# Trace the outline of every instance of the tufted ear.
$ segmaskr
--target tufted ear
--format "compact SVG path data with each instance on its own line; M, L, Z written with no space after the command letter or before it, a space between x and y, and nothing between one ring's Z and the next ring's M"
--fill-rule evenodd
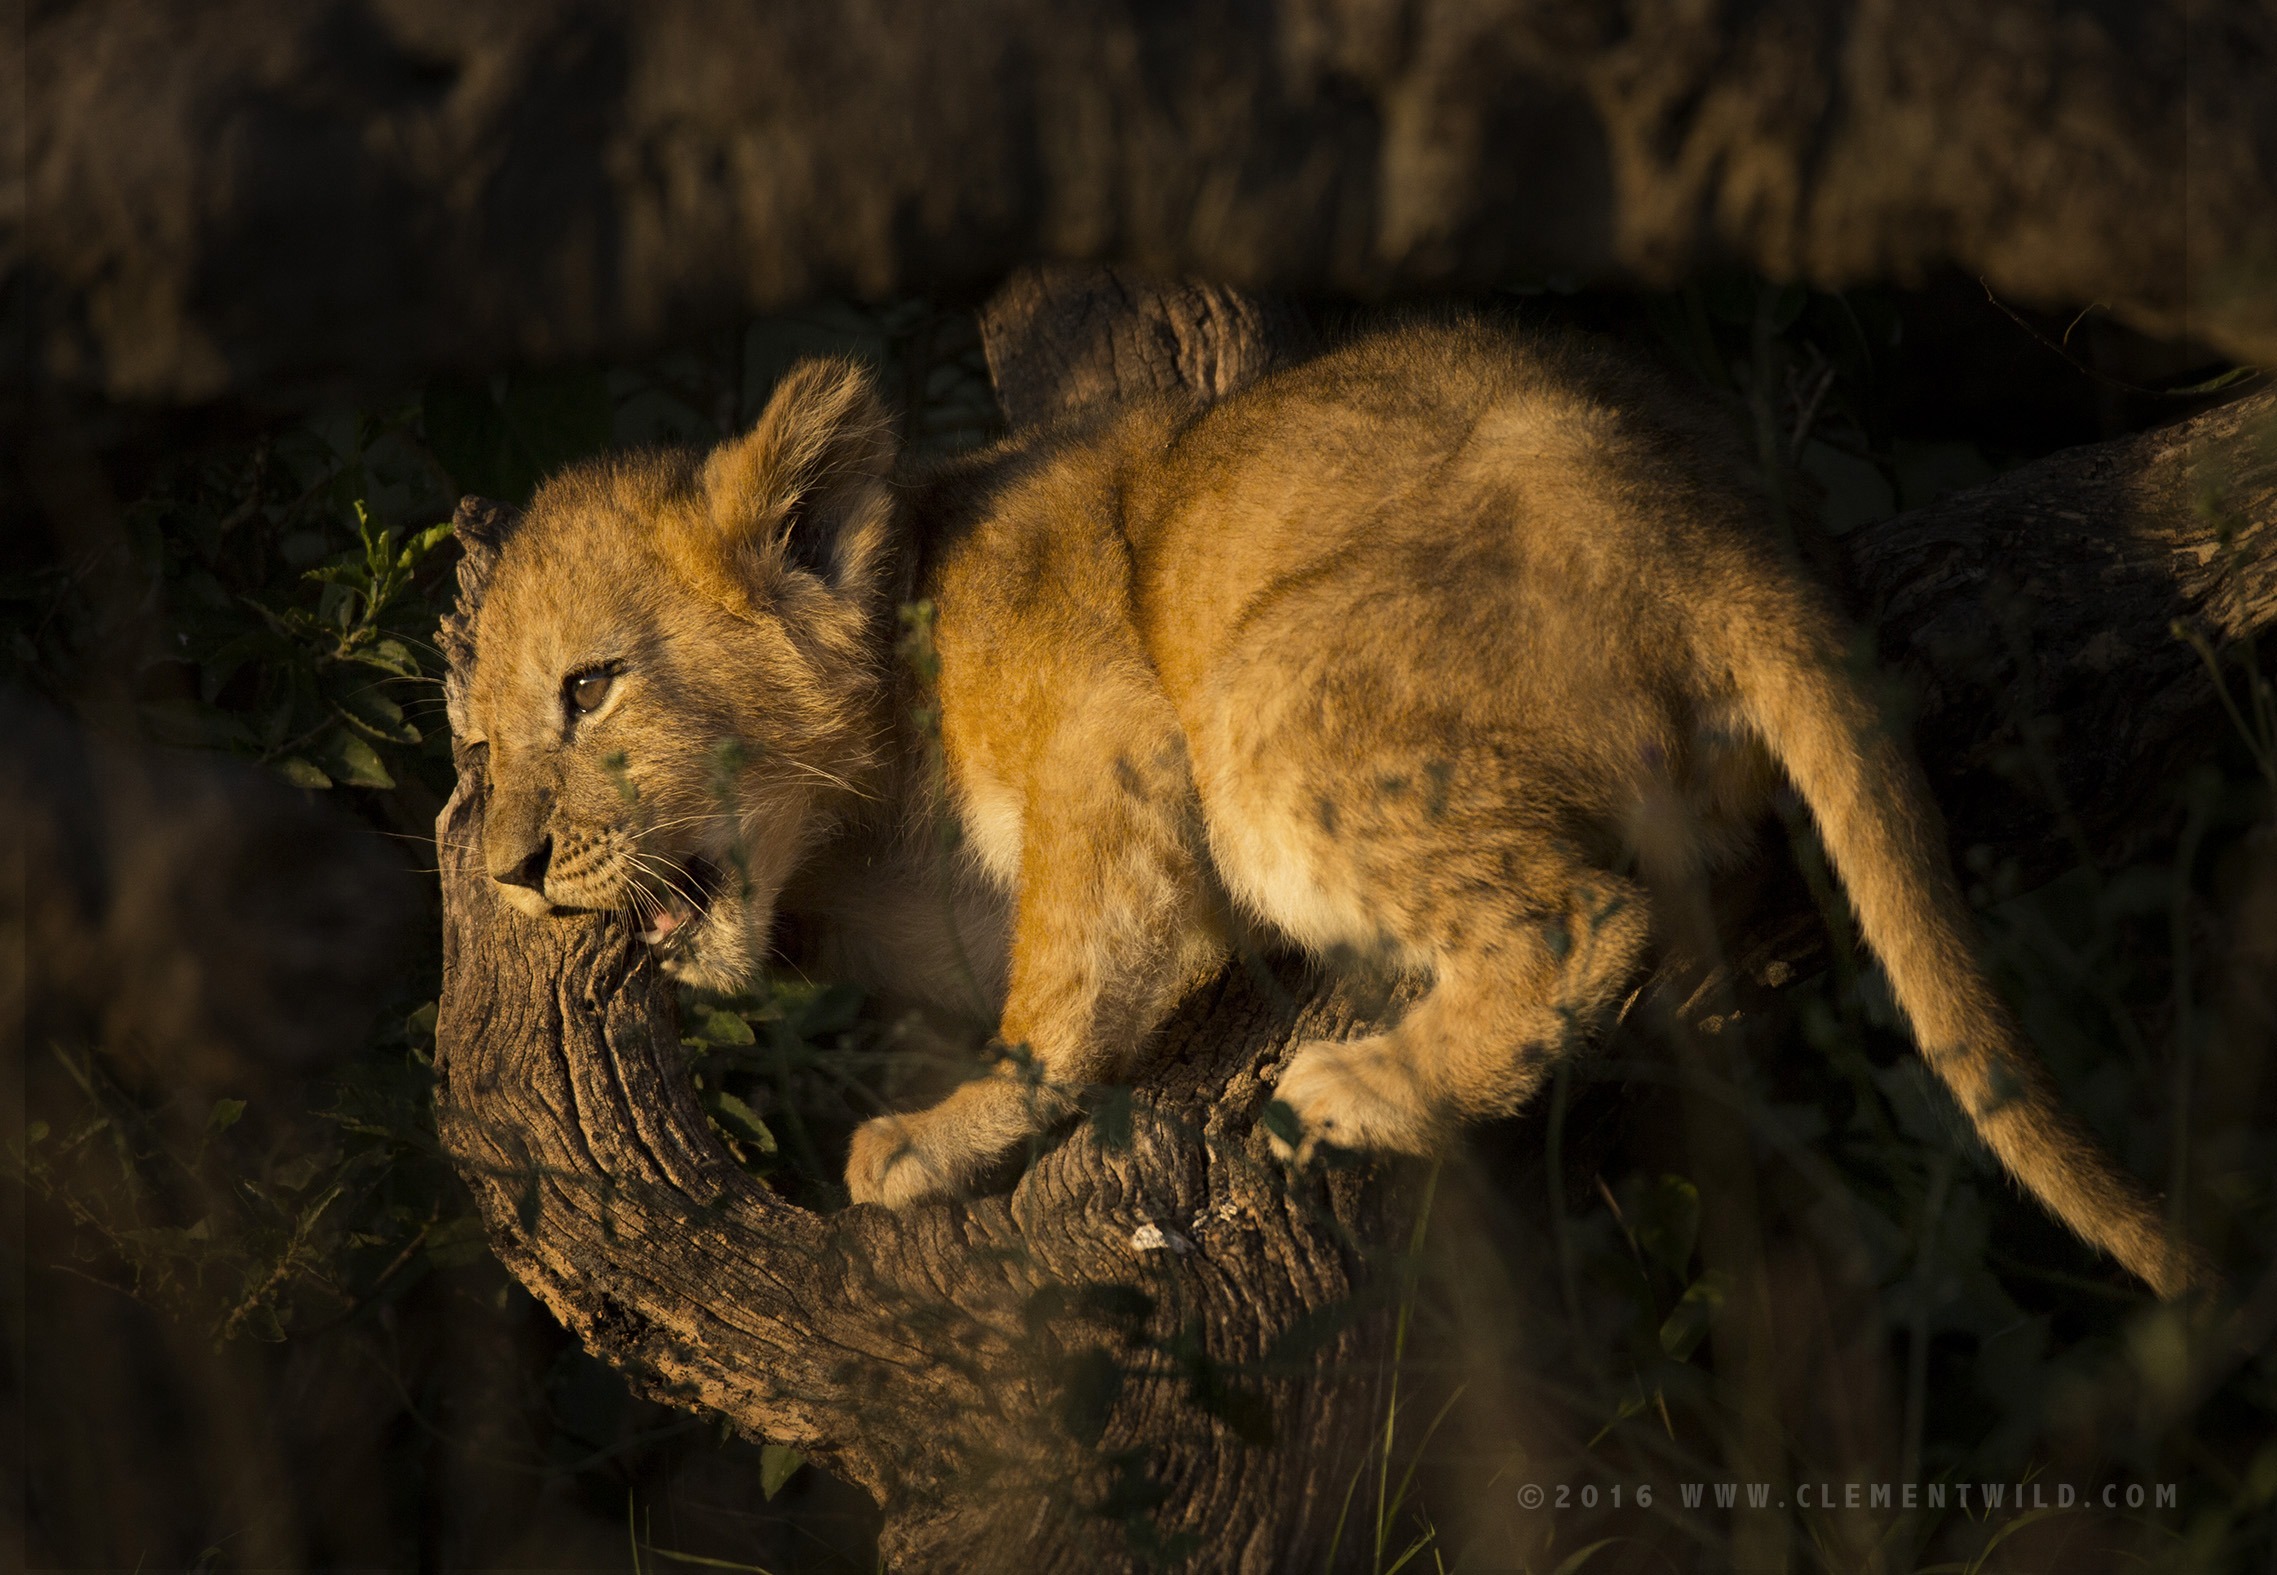
M784 376L752 430L715 448L700 468L698 510L674 532L673 554L704 585L732 604L823 589L866 603L883 575L892 516L891 472L895 461L894 426L865 369L853 360L802 361Z

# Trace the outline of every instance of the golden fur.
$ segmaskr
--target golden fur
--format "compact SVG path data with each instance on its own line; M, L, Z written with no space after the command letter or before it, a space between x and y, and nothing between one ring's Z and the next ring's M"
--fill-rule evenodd
M928 1110L881 1118L857 1133L847 1176L854 1198L895 1204L958 1190L1069 1108L1073 1089L1141 1073L1151 1030L1252 926L1324 955L1355 954L1429 977L1430 989L1385 1033L1298 1049L1278 1087L1314 1142L1429 1153L1466 1120L1515 1110L1633 984L1652 931L1650 897L1735 851L1781 768L1807 802L1925 1055L2010 1172L2075 1230L2168 1294L2190 1273L2152 1205L2067 1117L1984 976L1928 791L1852 672L1846 634L1767 531L1761 498L1719 432L1654 383L1584 345L1464 324L1380 331L1201 410L1164 400L1063 432L1025 435L922 477L896 477L887 416L857 367L810 362L789 375L753 431L704 457L659 453L594 462L549 481L508 546L482 610L470 712L490 751L489 867L526 908L635 908L677 974L722 989L747 978L781 909L817 928L837 966L905 998L982 1008L1017 1055ZM921 598L937 609L938 750L921 691L894 655L896 604ZM962 840L949 860L930 829L945 816Z

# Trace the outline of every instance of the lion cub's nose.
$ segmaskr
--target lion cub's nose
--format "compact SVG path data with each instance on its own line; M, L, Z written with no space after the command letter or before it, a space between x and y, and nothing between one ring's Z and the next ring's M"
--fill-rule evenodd
M524 887L542 893L552 851L552 838L548 836L539 841L535 848L517 863L503 868L492 868L489 872L492 878L500 883Z

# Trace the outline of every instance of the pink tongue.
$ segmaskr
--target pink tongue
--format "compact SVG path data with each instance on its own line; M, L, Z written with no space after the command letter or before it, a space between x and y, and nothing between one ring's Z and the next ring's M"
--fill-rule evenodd
M657 915L650 932L660 937L668 935L680 926L681 920L675 913L668 910Z

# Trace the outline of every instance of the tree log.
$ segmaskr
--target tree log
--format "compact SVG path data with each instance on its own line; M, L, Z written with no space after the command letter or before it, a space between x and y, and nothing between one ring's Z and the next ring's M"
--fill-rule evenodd
M892 1213L866 1206L824 1216L791 1206L742 1173L709 1132L682 1065L673 992L621 919L530 921L506 910L481 872L482 751L459 745L460 786L438 825L447 945L437 1052L442 1130L508 1267L592 1349L651 1395L718 1414L744 1433L794 1445L874 1493L885 1510L884 1554L893 1568L1103 1571L1173 1563L1183 1549L1207 1569L1319 1569L1327 1559L1365 1431L1380 1422L1387 1341L1385 1257L1413 1214L1410 1167L1373 1165L1294 1180L1270 1161L1260 1123L1273 1069L1296 1042L1354 1031L1373 1008L1288 959L1247 960L1183 1008L1144 1086L1042 1145L1010 1193ZM2075 823L2105 835L2143 820L2149 788L2220 716L2202 661L2168 629L2185 619L2219 640L2260 641L2277 617L2277 395L2262 394L2163 432L2070 453L1857 534L1848 544L1883 642L1917 675L1926 765L1948 796L1959 839L2037 856L2050 818L1984 786L1986 764L2029 734ZM1221 291L1044 274L1018 281L984 315L984 335L1010 407L1029 415L1144 385L1220 392L1272 358L1271 311ZM443 634L456 673L465 670L472 619L505 516L469 500L461 608ZM1763 917L1756 957L1800 956L1792 923ZM2024 683L2023 715L1980 703L1977 685ZM1995 645L1962 636L1978 626L2017 633Z
M1898 659L1918 708L1916 744L1943 791L1960 849L1982 844L2039 871L2086 843L2109 844L2166 808L2152 801L2229 720L2217 700L2204 651L2235 654L2263 640L2277 615L2277 393L2270 388L2182 423L2056 455L1858 532L1848 542L1848 566L1885 655ZM2234 696L2245 693L2243 674L2225 669Z
M1278 360L1302 355L1313 341L1305 318L1283 302L1199 281L1159 281L1124 271L1057 266L1022 269L990 298L979 322L992 378L1008 426L1018 430L1151 392L1187 389L1205 398L1218 399L1257 377Z
M882 0L856 9L816 1L226 0L195 6L83 0L33 8L16 101L26 177L0 193L0 272L14 336L49 377L121 399L198 399L350 373L388 377L628 355L830 293L977 293L1032 260L1120 261L1262 288L1356 296L1546 280L1666 283L1722 262L1833 287L1959 270L2042 307L2103 302L2151 334L2197 335L2239 359L2277 361L2277 15L2258 1L1784 0L1693 6L1658 0L1256 0L1236 7L1063 0Z

